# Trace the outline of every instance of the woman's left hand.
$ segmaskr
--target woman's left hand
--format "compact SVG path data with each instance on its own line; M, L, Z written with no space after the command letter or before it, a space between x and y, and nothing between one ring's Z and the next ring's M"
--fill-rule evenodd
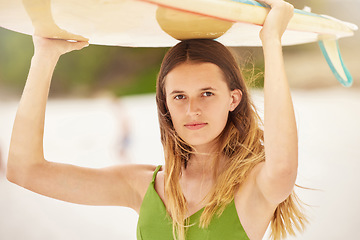
M65 40L55 39L51 39L35 36L33 36L34 49L34 54L46 54L45 57L50 56L60 57L62 55L75 50L79 50L89 45L89 43L87 42L72 42Z
M277 40L281 41L281 38L287 27L289 22L294 14L294 9L293 5L282 0L258 0L256 1L270 5L271 9L264 23L263 28L260 33L260 37L263 42L271 40Z

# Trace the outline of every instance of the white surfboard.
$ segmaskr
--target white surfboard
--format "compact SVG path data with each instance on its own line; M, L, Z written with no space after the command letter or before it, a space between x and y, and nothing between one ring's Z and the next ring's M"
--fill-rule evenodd
M166 47L175 45L180 39L195 38L210 38L215 39L227 46L261 46L259 32L269 10L266 6L252 0L80 0L0 0L0 26L21 33L61 39L88 41L92 44L124 46L131 47ZM351 85L352 79L341 58L337 41L339 38L352 36L357 29L356 25L345 22L329 17L315 14L305 11L295 10L295 14L282 40L283 45L293 45L318 41L327 60L337 79L345 86Z

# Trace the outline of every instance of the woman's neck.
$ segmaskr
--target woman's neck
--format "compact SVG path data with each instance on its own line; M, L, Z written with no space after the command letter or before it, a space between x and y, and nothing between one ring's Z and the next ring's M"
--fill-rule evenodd
M212 173L212 168L214 155L212 154L198 153L196 154L192 154L189 160L188 161L186 168L183 169L186 173L191 174L199 175L199 174L203 175L207 175L208 173Z
M188 161L186 168L184 167L183 166L182 173L185 178L195 179L193 178L209 179L213 179L214 177L214 169L219 169L219 167L221 167L224 160L224 156L219 156L217 153L213 152L210 152L206 153L195 153L191 154L190 158Z

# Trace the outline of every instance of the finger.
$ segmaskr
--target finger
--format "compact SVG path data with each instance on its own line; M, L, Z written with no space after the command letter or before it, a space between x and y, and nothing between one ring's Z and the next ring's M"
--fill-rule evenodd
M75 48L76 50L80 50L81 49L89 46L89 42L76 42L75 44Z
M255 0L266 5L272 8L275 6L283 4L286 4L286 2L282 0Z
M258 2L265 7L271 8L270 4L268 4L263 0L254 0Z
M89 46L89 42L77 41L75 42L71 41L67 41L71 44L69 45L71 49L69 49L69 51L76 50L80 50L88 46Z

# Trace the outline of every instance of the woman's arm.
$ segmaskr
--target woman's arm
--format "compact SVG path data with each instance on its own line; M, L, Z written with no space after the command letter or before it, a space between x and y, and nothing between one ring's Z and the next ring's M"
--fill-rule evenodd
M75 50L78 50L89 44L85 42L72 43L64 40L51 40L42 38L34 37L34 44L35 50L25 87L21 98L15 120L11 139L7 172L7 177L10 181L40 194L65 201L83 204L98 205L119 205L137 208L141 199L135 189L139 189L139 179L144 179L136 175L141 172L136 166L111 167L104 169L98 169L84 168L71 165L49 162L44 159L43 142L45 111L52 75L57 62L60 56L65 53Z
M281 38L289 22L293 15L293 6L281 0L264 0L264 2L272 7L268 15L260 35L263 45L265 65L264 102L264 130L265 162L256 178L258 186L265 197L271 203L278 204L287 198L292 191L294 186L297 174L298 156L298 145L297 130L293 106L288 81L285 73L283 56L282 51Z

